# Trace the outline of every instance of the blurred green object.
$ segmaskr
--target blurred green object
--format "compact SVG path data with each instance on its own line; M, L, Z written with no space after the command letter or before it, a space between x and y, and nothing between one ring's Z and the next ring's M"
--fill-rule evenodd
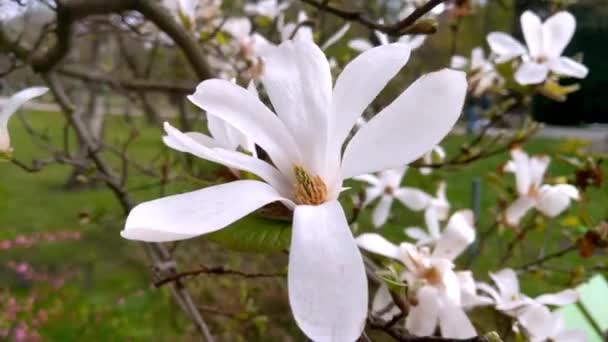
M564 317L568 328L584 331L587 335L587 341L592 342L596 341L600 342L605 340L598 332L598 329L605 334L608 330L608 283L604 277L598 274L592 278L586 283L578 287L580 298L579 302L565 307L560 310Z

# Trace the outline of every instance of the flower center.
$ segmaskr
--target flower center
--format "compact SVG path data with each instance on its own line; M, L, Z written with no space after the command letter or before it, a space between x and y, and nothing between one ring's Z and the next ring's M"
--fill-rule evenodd
M296 181L294 193L294 199L297 204L306 205L317 205L321 204L327 200L328 193L326 184L323 181L320 176L316 175L312 176L301 167L299 166L294 166L294 170Z
M431 267L424 272L422 276L428 283L434 286L441 284L442 277L441 273L437 268L433 267Z
M392 187L388 186L384 188L384 194L388 195L389 196L393 196L394 194L394 189Z

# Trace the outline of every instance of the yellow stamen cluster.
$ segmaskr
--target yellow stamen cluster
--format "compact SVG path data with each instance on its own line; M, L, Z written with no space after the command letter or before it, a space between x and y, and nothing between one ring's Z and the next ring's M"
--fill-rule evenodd
M306 205L319 205L326 201L328 194L327 187L319 175L312 176L299 166L294 166L294 172L296 180L294 195L294 199L297 204Z
M431 267L424 272L423 277L430 284L436 286L440 284L442 280L441 273L439 270L434 267Z

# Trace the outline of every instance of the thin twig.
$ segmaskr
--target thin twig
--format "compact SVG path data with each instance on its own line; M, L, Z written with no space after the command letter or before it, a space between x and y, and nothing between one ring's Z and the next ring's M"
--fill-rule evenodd
M155 282L153 286L160 287L164 285L184 278L196 276L205 274L210 275L228 275L237 276L245 278L269 278L284 277L287 275L284 273L248 273L238 270L228 269L222 266L216 267L210 267L202 266L198 269L178 273Z

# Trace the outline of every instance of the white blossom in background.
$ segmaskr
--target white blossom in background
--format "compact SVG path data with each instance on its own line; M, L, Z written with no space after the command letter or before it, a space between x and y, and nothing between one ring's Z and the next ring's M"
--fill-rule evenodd
M440 182L437 193L437 198L433 198L429 201L424 214L426 229L423 229L419 227L409 227L404 229L404 233L409 237L416 241L417 244L422 245L431 245L437 242L441 236L440 221L446 220L448 218L450 206L445 195L446 182Z
M401 186L407 167L403 167L396 169L382 170L378 175L368 174L354 177L353 179L370 184L365 190L365 200L362 206L366 206L377 199L380 198L372 213L372 222L375 228L379 228L386 223L390 215L392 205L395 199L399 201L407 207L415 211L423 210L428 207L432 199L430 195L416 188Z
M441 162L445 160L446 154L445 150L441 146L437 145L430 151L424 154L422 158L424 164L430 165L436 162ZM432 173L433 168L429 167L420 167L419 172L424 175L428 175Z
M426 38L426 35L403 35L396 40L400 43L407 44L413 50L415 50L422 46ZM348 46L352 49L356 51L361 52L366 51L374 47L374 44L367 39L361 38L354 38L348 42ZM388 35L378 30L373 30L374 33L380 45L385 45L390 44L390 40Z
M573 329L567 329L565 325L563 316L559 311L552 312L545 306L537 304L528 309L525 313L520 316L519 320L520 324L524 327L528 336L530 342L587 342L587 337L585 332Z
M11 96L10 98L0 105L0 152L7 153L11 152L12 150L10 143L10 138L8 130L8 122L12 115L24 104L28 101L36 97L38 97L44 94L49 90L45 87L31 87L20 91Z
M277 29L281 35L281 43L290 39L303 39L311 41L314 41L314 33L311 26L305 23L308 21L308 17L304 11L300 11L298 14L297 22L285 22L285 17L281 14L277 21ZM321 50L326 50L333 45L342 39L346 33L350 28L350 24L348 23L343 25L324 42L319 44L321 46Z
M516 148L511 150L512 159L505 165L504 170L515 174L516 188L519 197L506 209L505 216L506 220L509 225L516 226L524 215L531 209L535 208L547 217L556 217L569 207L572 199L579 200L580 196L577 188L569 184L543 185L543 178L551 159L547 156L534 156L530 157L522 149Z
M240 180L140 204L131 211L121 235L128 239L160 242L186 239L219 230L270 203L279 201L294 211L288 270L288 288L290 305L297 324L308 337L316 341L353 341L359 337L365 325L368 301L367 280L362 259L349 227L342 207L337 199L342 189L343 179L404 165L415 160L438 143L450 131L460 114L466 93L466 79L463 72L444 70L423 76L359 130L349 142L343 152L342 146L356 121L378 94L406 63L410 54L409 46L402 44L391 44L367 51L349 63L333 85L328 61L321 50L310 41L297 40L284 42L265 55L262 82L277 116L254 95L229 81L216 79L203 81L189 99L198 106L254 139L257 145L267 153L272 163L261 160L240 152L206 145L188 133L183 133L167 124L165 143L171 147L226 166L256 174L262 180Z
M256 32L252 32L252 25L250 19L243 17L238 18L230 18L224 24L222 29L234 38L240 52L251 64L250 71L253 77L260 78L264 71L264 68L262 60L265 54L274 49L277 45L270 41L260 34ZM314 42L314 37L312 29L309 25L299 25L309 19L304 11L299 11L297 22L285 22L283 14L278 14L277 25L277 29L283 42L290 40L302 40ZM350 28L350 24L345 24L321 45L321 49L325 50L340 40Z
M406 18L408 16L418 8L424 5L429 1L425 0L403 0L403 6L399 16L400 19ZM423 17L427 18L435 18L445 12L447 7L444 1L436 6L429 12Z
M464 56L456 55L451 58L451 68L468 71L469 75L469 83L473 96L478 97L482 95L493 86L501 84L505 81L496 70L494 65L490 60L486 59L484 51L482 47L477 47L472 50L470 60Z
M450 220L448 226L439 239L432 250L426 247L418 247L409 243L393 244L378 234L368 233L360 235L357 239L358 246L366 250L400 261L406 267L401 279L408 285L408 299L410 303L418 303L411 306L405 322L406 328L409 332L417 336L429 336L433 335L438 325L442 336L446 338L471 338L477 334L464 309L484 302L483 297L478 300L470 297L476 297L475 289L471 287L472 275L469 271L458 272L454 270L454 259L464 251L475 239L475 230L473 226L473 216L471 210L464 210L455 213ZM385 306L388 301L388 292L385 287L381 287L375 297L372 306L372 310ZM462 300L466 296L466 303Z
M222 4L222 0L164 0L163 3L176 18L179 22L184 24L192 31L197 31L197 21L199 20L209 21L218 15Z
M551 16L543 23L539 17L530 11L525 11L521 17L521 25L527 48L508 34L501 32L493 32L488 35L487 40L490 47L497 56L497 63L506 62L521 56L521 63L515 74L515 80L522 85L540 84L544 82L551 72L561 76L573 77L581 79L587 77L588 71L586 66L568 57L562 56L562 54L574 35L576 24L576 18L568 12L562 11Z
M266 17L273 20L285 11L291 4L287 1L280 2L276 0L260 0L254 3L248 2L244 7L245 13L249 15Z
M11 0L4 0L0 2L0 28L10 39L19 40L20 43L31 46L37 42L43 32L45 27L55 21L56 14L53 9L56 5L54 0L43 1L35 0L23 0L19 1Z
M494 283L495 287L483 282L478 282L477 286L480 291L488 295L496 309L512 317L519 318L531 307L537 305L545 305L562 306L574 303L578 300L579 296L577 291L572 289L567 289L557 293L541 295L533 299L520 292L519 281L517 275L514 270L507 268L495 273L490 273L490 276Z

